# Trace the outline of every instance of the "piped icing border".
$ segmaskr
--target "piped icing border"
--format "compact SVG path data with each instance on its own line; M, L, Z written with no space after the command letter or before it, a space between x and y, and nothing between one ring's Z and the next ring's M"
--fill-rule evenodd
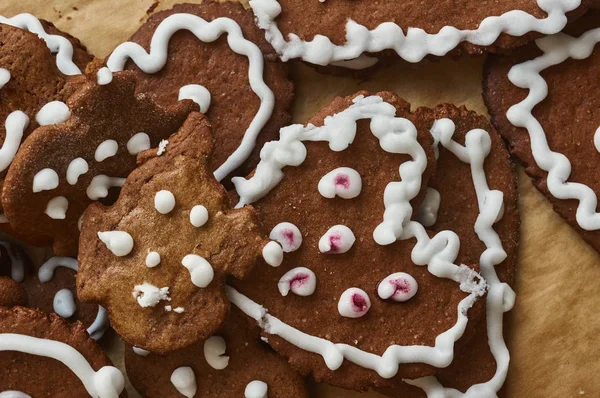
M66 366L80 379L86 390L92 397L105 398L117 398L124 389L124 378L122 373L116 368L112 366L105 366L97 371L93 369L83 355L74 348L67 344L54 340L39 338L21 334L0 333L0 351L14 351L51 358L61 362Z
M551 150L541 123L533 116L532 110L548 96L548 85L540 73L550 67L561 63L570 58L578 60L590 57L594 50L595 45L600 42L600 27L586 32L577 39L562 33L536 40L536 44L542 50L544 54L532 60L513 66L509 72L508 77L511 83L518 87L529 90L527 97L521 102L510 107L506 115L512 126L526 128L529 135L532 154L538 167L547 172L547 186L551 195L558 199L574 199L578 201L576 216L577 223L583 229L589 231L600 229L600 213L596 212L598 199L596 193L589 187L581 183L568 182L571 172L571 163L565 155Z
M59 70L66 75L76 75L81 74L81 70L73 61L73 47L69 40L62 36L49 34L46 32L38 18L30 14L25 13L9 18L7 18L0 15L0 23L2 23L26 30L37 35L44 41L51 52L56 55L56 63Z
M443 56L463 42L484 46L492 45L503 32L513 36L521 36L529 32L538 32L544 34L554 34L560 32L567 23L566 13L579 7L581 0L537 0L539 8L548 14L546 18L539 19L524 11L514 10L498 16L491 16L484 19L475 30L461 30L447 25L435 34L427 33L423 29L411 27L401 27L392 22L385 22L372 30L350 19L346 25L346 43L342 45L334 45L327 36L317 35L310 41L304 41L291 32L286 39L277 26L276 19L282 11L282 7L277 0L250 0L250 5L254 13L259 27L265 31L265 36L280 56L283 61L298 58L316 65L334 65L356 69L363 69L375 64L377 59L365 56L364 53L376 53L386 50L393 50L403 59L410 62L419 62L427 55ZM407 31L405 36L403 28Z
M158 72L164 67L168 59L168 45L171 38L177 31L186 30L192 33L201 41L206 43L215 42L223 33L227 33L227 41L230 47L235 53L246 56L249 62L248 76L250 87L259 98L261 102L260 107L246 131L239 146L215 172L215 176L219 182L241 165L250 155L256 144L257 137L270 118L273 111L275 100L274 94L264 81L263 77L264 65L263 54L257 45L245 38L238 23L231 19L221 17L209 22L198 16L192 14L180 13L165 18L157 27L151 40L149 53L137 43L129 42L123 43L116 48L110 56L107 62L108 68L114 72L123 70L128 59L132 60L143 72L151 74Z
M370 119L371 132L379 139L381 146L386 152L408 154L413 160L402 163L399 168L400 181L390 182L384 192L385 211L382 223L374 230L373 237L379 245L387 245L400 240L416 238L417 242L412 252L412 261L418 265L427 265L429 272L438 277L451 279L459 283L462 291L469 293L457 306L457 323L435 338L435 347L390 345L381 356L347 344L337 343L304 333L269 314L265 308L231 287L227 286L227 293L231 302L256 321L267 333L277 335L302 349L321 355L329 369L337 370L345 359L365 368L375 370L381 377L390 378L397 374L400 363L418 362L440 367L448 366L452 361L454 354L454 344L463 334L468 321L467 311L486 290L486 282L468 266L454 264L460 245L459 237L452 231L441 231L431 239L424 227L411 219L413 210L409 202L420 193L422 175L427 166L427 155L417 140L417 128L407 119L396 117L396 108L377 96L365 97L359 94L348 108L332 116L325 117L323 127L296 125L281 128L279 140L267 143L261 151L261 159L253 176L249 179L238 177L232 179L240 198L237 208L256 201L265 195L283 179L283 168L287 166L297 167L304 161L307 153L303 141L326 141L332 151L344 151L354 140L357 120ZM502 193L490 195L485 205L486 215L494 212L492 223L497 219L502 207ZM484 254L494 259L501 257L499 252Z

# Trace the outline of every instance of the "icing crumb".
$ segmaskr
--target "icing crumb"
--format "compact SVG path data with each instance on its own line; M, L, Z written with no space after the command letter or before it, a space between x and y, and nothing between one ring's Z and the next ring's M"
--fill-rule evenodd
M157 155L159 156L163 154L166 150L166 148L169 142L168 140L161 140L157 151Z
M141 307L154 307L159 301L163 300L170 301L171 299L169 296L169 287L159 288L151 284L145 282L141 285L135 285L132 295L137 301Z

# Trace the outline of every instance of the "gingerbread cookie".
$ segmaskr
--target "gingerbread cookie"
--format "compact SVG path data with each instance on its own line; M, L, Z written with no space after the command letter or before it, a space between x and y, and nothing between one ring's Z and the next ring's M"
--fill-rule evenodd
M66 398L71 397L84 397L115 398L128 396L124 391L124 378L121 372L113 366L108 358L96 343L88 337L83 326L78 323L69 323L54 314L47 315L38 310L17 307L10 309L0 308L0 391L14 391L20 397L33 397L46 396Z
M240 198L238 206L253 203L272 239L278 240L286 253L281 267L258 266L247 281L233 282L229 292L232 303L257 320L270 344L303 374L312 373L316 380L348 388L363 390L373 386L398 386L405 379L433 375L436 368L451 364L457 340L467 343L483 313L483 304L473 306L485 292L486 284L478 274L479 257L466 252L457 259L462 237L449 230L429 232L418 221L410 221L414 210L432 201L423 194L435 167L434 143L451 141L450 122L444 122L447 128L442 137L432 137L429 131L437 116L423 112L411 113L409 104L390 93L360 94L338 99L314 117L307 126L295 125L284 128L279 141L268 143L261 152L261 162L249 179L237 178L233 180ZM494 193L486 205L486 214L500 210L501 200ZM465 148L460 155L465 159L472 155Z
M433 6L417 1L392 1L375 3L365 0L318 1L284 0L250 0L249 4L253 10L259 27L264 30L266 38L284 61L297 58L316 65L333 65L356 69L368 68L377 62L377 58L366 55L384 52L394 52L408 62L418 62L428 55L442 56L455 49L472 54L480 54L484 48L498 50L516 47L530 40L535 33L553 34L562 30L569 19L582 15L595 0L583 0L547 2L539 0L511 1L497 2L483 6L479 1L467 0Z
M484 98L492 118L493 124L509 143L511 152L524 166L527 173L533 180L534 185L549 199L558 213L583 236L588 243L600 252L600 215L597 210L597 201L600 185L596 170L600 160L600 102L598 98L600 65L600 11L593 11L559 34L540 39L506 57L490 57L486 63L484 83Z
M259 339L260 333L255 329L249 329L244 315L237 309L233 309L225 323L216 334L185 349L163 355L155 354L127 345L125 349L125 361L128 377L137 391L145 397L200 397L223 398L235 397L258 398L264 397L275 398L308 398L308 393L301 377L292 371L284 359L274 353Z
M226 190L215 179L207 164L212 148L212 134L207 119L199 113L192 113L178 133L170 138L165 151L149 150L138 155L141 166L131 173L123 187L118 201L111 208L93 203L85 213L79 251L80 271L77 278L78 296L83 300L100 304L108 308L112 326L126 342L153 352L162 353L183 348L214 333L222 324L229 310L229 303L225 294L225 280L228 274L240 279L246 277L261 253L274 264L278 264L283 254L280 247L262 234L254 211L251 207L238 210L231 209Z
M0 276L0 306L6 307L23 306L27 306L27 295L24 289L16 282L11 278L4 276Z
M19 234L26 237L44 236L52 241L55 254L59 256L76 256L79 232L78 223L87 206L95 200L111 201L110 189L120 187L129 173L135 168L137 154L141 151L157 145L176 131L188 115L197 105L190 101L184 101L165 107L157 105L147 96L135 94L135 78L132 72L123 72L115 75L109 84L98 84L95 79L86 81L66 102L51 102L39 111L38 118L43 125L34 131L21 146L7 175L2 193L2 201L7 219Z
M138 81L137 92L148 94L160 104L168 106L183 98L194 99L210 120L215 138L215 148L211 163L218 180L222 180L233 172L245 176L258 162L259 152L264 143L276 138L279 130L291 120L289 110L293 96L293 83L288 79L288 66L276 60L276 55L254 23L252 13L237 2L220 2L207 0L199 4L179 4L169 10L156 13L131 37L131 41L118 46L107 60L108 68L113 71L128 69L135 71Z

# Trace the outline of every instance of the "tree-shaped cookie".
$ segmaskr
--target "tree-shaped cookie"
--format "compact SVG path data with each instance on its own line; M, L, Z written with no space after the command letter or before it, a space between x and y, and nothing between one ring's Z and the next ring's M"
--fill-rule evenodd
M87 81L65 102L52 102L40 110L37 118L43 120L45 125L38 128L25 140L15 158L7 175L2 194L2 201L7 219L18 233L24 237L46 237L53 242L55 254L59 256L73 256L77 255L78 223L84 211L89 204L99 199L110 200L109 188L119 187L136 165L136 155L141 151L157 145L176 131L196 105L189 101L180 102L168 107L159 106L146 96L135 94L135 77L129 72L114 75L109 84L98 84L95 79Z
M164 153L153 150L139 154L140 167L130 174L116 203L110 208L97 203L90 206L84 216L79 255L80 266L77 282L79 299L99 303L108 309L112 326L130 344L158 353L180 349L209 336L221 326L229 310L229 305L223 286L228 275L244 279L262 252L270 260L271 249L280 247L262 234L253 207L233 211L226 190L216 181L207 163L212 150L212 136L208 122L200 113L193 113L177 134L171 137ZM281 260L282 252L275 250L275 260Z

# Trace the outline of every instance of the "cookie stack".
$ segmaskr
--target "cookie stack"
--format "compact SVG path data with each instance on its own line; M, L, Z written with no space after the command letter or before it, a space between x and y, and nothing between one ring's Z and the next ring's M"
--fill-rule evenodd
M484 6L465 0L451 13L444 6L425 11L419 2L251 0L249 5L207 0L153 13L128 42L120 44L105 60L92 56L78 40L27 13L0 19L0 132L1 227L5 237L0 250L0 397L125 397L125 371L134 389L144 397L310 397L305 378L356 391L374 390L392 397L501 397L510 359L504 336L504 314L513 307L519 228L517 181L512 156L520 161L560 214L596 248L600 247L596 192L600 184L588 159L600 148L600 106L594 90L599 84L600 4L568 0ZM482 92L493 120L453 104L415 108L392 92L359 92L335 99L304 124L290 124L294 85L288 65L305 61L322 73L351 74L367 80L371 72L399 57L411 63L434 57L488 54ZM115 368L103 350L117 340L124 342L124 368ZM52 248L40 257L34 246ZM585 150L590 157L573 156Z

